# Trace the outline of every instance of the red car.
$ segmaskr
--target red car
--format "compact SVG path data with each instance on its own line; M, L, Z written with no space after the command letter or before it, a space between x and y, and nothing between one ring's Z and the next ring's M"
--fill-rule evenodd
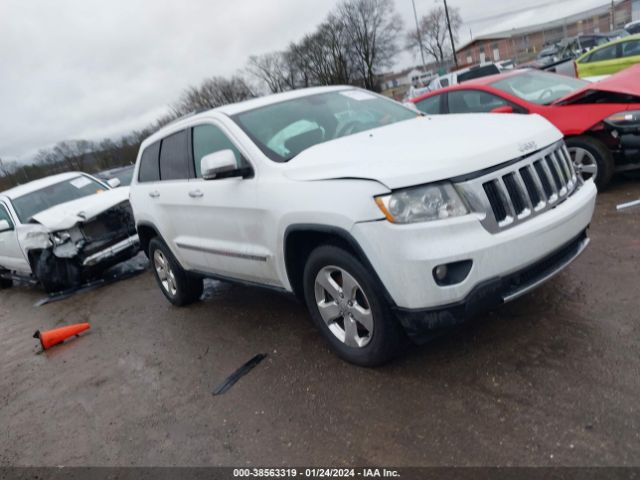
M592 83L582 80L535 70L518 70L476 79L457 85L424 94L411 100L419 110L429 115L436 114L487 112L501 113L538 114L550 121L565 135L567 145L577 169L585 179L593 177L599 188L604 188L610 181L614 172L640 169L640 64L601 81Z

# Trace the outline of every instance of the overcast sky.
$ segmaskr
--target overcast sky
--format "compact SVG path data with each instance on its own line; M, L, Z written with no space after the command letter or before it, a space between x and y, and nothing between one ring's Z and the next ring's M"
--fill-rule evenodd
M184 88L212 75L229 75L244 67L249 55L282 49L314 28L336 4L339 0L187 0L0 0L0 158L26 160L39 149L66 139L99 139L124 133L135 128L142 128L164 112L168 104L176 100ZM468 40L470 28L475 36L505 25L514 26L512 18L528 22L534 19L544 21L536 12L553 9L554 16L566 9L567 13L607 2L599 0L449 0L449 6L459 7L465 24L461 32L461 41ZM412 0L395 0L397 10L403 16L407 29L413 26ZM433 0L416 0L418 13L423 14L439 3ZM411 63L411 57L404 55L398 58L399 67ZM533 11L522 11L532 7L540 7Z

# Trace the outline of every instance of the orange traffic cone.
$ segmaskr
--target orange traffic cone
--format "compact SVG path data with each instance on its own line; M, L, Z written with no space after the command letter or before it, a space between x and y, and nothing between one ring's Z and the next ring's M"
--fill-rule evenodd
M90 328L90 323L81 323L43 332L36 331L33 337L40 340L43 350L46 350L53 346L61 343L68 338L76 335Z

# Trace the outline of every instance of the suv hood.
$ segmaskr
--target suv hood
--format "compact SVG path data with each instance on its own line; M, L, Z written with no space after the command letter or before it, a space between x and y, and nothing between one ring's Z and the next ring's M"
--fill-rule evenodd
M61 204L38 213L32 217L32 221L40 223L51 231L66 230L71 228L80 222L84 222L93 218L107 210L125 201L128 201L129 191L129 187L122 187L106 191Z
M633 97L628 103L640 103L640 83L637 78L640 78L640 65L635 65L624 70L616 74L585 86L556 101L553 105L568 105L583 101L587 97L597 92L627 95ZM620 100L611 98L611 103L620 103ZM598 101L602 101L602 96L600 96Z
M442 180L482 170L517 158L547 146L561 139L562 135L553 125L538 115L498 114L465 114L422 117L363 132L324 143L316 145L302 152L284 166L286 176L294 180L307 181L328 179L355 178L375 180L393 189Z

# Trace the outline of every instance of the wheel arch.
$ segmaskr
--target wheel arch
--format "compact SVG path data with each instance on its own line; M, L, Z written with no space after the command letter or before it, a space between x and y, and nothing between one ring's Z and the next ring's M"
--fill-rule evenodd
M319 224L294 224L287 227L284 234L283 249L284 260L287 277L294 294L300 299L304 298L303 276L306 260L311 252L316 248L322 245L333 245L344 249L355 256L369 271L379 283L389 304L394 305L392 298L359 243L347 230L335 226Z
M152 224L148 222L139 222L136 227L138 232L140 243L141 250L148 256L149 256L148 248L149 250L149 244L152 239L156 237L162 238L157 228Z

